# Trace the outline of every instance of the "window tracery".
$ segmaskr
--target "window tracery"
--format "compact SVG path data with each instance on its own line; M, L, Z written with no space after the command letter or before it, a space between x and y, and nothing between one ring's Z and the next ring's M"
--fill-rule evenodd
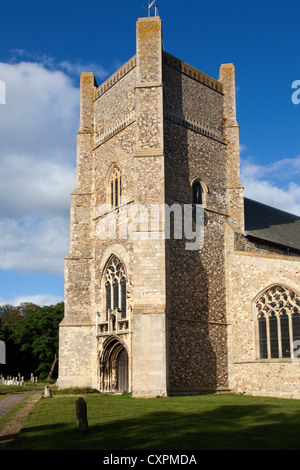
M125 319L127 315L126 300L126 278L125 269L122 262L114 255L110 260L108 264L105 273L106 305L106 320L109 320L109 316L112 311L116 311L120 312L120 317Z
M290 358L293 356L296 342L300 341L300 296L290 289L279 285L276 285L269 288L259 296L255 303L257 324L258 350L258 357L261 359Z

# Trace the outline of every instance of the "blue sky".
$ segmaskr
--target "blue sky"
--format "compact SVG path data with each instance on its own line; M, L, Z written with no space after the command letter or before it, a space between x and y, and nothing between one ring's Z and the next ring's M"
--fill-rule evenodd
M69 249L69 212L70 194L75 186L76 135L79 121L79 78L82 71L93 71L99 84L135 53L135 23L138 18L146 15L147 0L110 1L94 0L12 0L8 2L0 1L0 79L6 86L5 103L0 105L0 302L17 304L25 300L40 304L55 303L63 298L63 259ZM298 0L276 1L218 1L211 2L158 0L158 11L163 23L164 50L217 79L221 63L234 63L236 69L237 117L240 128L241 160L241 174L246 196L296 214L300 216L300 138L300 105L292 103L292 82L300 80L299 37L300 4Z

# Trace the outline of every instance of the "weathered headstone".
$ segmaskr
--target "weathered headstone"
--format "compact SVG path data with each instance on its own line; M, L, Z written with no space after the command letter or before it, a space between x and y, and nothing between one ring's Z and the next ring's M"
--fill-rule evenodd
M0 340L0 364L6 364L6 347L5 342L4 342Z
M44 392L44 396L45 398L52 397L52 394L50 389L49 386L45 386Z
M76 422L77 428L80 432L85 433L89 432L88 431L87 410L87 408L85 400L81 397L79 397L76 401Z

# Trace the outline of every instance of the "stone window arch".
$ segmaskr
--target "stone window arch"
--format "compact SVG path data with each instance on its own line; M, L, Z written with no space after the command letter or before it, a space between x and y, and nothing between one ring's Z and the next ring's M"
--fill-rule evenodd
M111 206L112 208L117 207L119 206L121 202L122 188L122 182L121 171L120 167L116 164L114 164L110 170L108 178L107 190L108 196L108 202Z
M192 181L191 185L192 191L192 204L197 204L205 206L206 205L206 201L208 190L208 189L205 183L198 178L197 178Z
M254 302L255 306L256 334L257 342L257 357L260 359L271 359L292 358L300 343L300 295L286 286L278 285L273 285L261 293Z

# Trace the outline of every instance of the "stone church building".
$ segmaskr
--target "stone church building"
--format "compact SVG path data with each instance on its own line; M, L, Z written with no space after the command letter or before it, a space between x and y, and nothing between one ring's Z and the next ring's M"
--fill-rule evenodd
M144 397L229 391L271 396L300 397L300 364L296 353L300 341L300 218L246 198L240 181L239 138L235 99L235 70L232 64L221 64L217 80L162 50L162 20L156 16L138 19L136 26L136 54L107 80L98 86L93 73L82 73L80 95L80 125L77 137L77 182L71 197L71 233L70 250L65 259L65 316L60 326L58 387L91 386L103 392L118 393L129 391L136 397Z

